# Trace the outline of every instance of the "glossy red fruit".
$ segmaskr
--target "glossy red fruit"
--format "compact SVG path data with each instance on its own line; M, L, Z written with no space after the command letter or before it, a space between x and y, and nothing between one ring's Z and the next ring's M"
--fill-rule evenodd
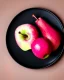
M51 42L53 47L53 51L55 51L59 46L61 42L61 37L60 33L53 28L51 28L53 27L46 22L46 21L41 18L41 17L37 19L34 15L32 16L36 18L36 21L35 22L40 29L43 36L49 40L51 41L49 42Z
M48 56L51 52L51 47L49 43L46 39L42 38L37 38L36 41L35 39L31 45L31 48L34 55L38 58L43 59L47 54Z

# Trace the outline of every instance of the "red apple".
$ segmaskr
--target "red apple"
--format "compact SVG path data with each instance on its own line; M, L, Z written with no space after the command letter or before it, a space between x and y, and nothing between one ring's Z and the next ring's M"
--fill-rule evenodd
M31 48L34 55L38 58L43 59L43 58L51 53L51 47L48 41L49 40L47 40L43 38L37 38L36 41L35 39L31 45Z
M31 49L31 45L33 41L37 38L38 38L38 33L36 29L33 25L29 24L23 24L19 26L18 26L15 31L15 39L17 44L23 51L27 51L27 50Z
M41 17L37 19L33 14L32 16L36 19L35 23L37 24L41 31L42 35L50 41L53 47L53 51L55 51L59 46L61 42L61 37L60 33L56 30L44 20L41 18Z

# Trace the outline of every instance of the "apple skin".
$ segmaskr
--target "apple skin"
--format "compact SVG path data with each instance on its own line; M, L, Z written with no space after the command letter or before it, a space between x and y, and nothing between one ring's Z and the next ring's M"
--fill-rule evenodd
M52 29L52 25L51 27L45 20L44 21L41 17L39 18L34 22L37 24L41 31L43 36L48 39L49 39L53 47L53 51L55 51L59 46L61 42L61 37L60 33L53 28Z
M37 38L36 41L35 39L31 45L31 48L33 53L37 58L44 59L44 57L50 54L52 50L51 47L51 46L48 41L47 39L41 38Z
M37 38L38 38L38 32L34 26L30 24L23 24L19 26L18 26L15 31L15 35L14 33L15 37L15 39L18 46L24 51L30 50L31 49L31 45L33 41ZM26 40L20 33L19 35L19 31L23 34L27 35L28 36Z

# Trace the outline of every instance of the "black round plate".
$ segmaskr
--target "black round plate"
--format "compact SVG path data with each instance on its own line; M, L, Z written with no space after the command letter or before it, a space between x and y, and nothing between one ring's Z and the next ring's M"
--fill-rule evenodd
M62 32L63 28L63 25L59 18L56 16L58 15L56 15L52 12L46 9L36 8L31 8L26 10L25 10L21 12L13 19L8 28L6 36L6 42L7 48L10 54L15 61L21 65L22 65L29 68L37 69L47 67L58 61L62 54L63 50L63 30ZM36 58L33 54L31 50L24 52L26 51L23 51L17 46L14 35L15 30L19 25L27 23L33 24L37 29L40 35L41 33L39 29L38 30L36 23L35 25L35 20L32 16L32 14L34 14L38 17L36 18L41 17L45 20L53 27L59 31L62 37L61 45L59 47L55 52L51 53L51 54L48 58L43 60Z

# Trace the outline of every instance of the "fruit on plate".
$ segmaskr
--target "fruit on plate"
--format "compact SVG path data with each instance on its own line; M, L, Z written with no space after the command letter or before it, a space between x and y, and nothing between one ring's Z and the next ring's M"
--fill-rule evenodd
M33 53L37 58L44 59L48 57L51 52L52 51L51 46L48 41L47 39L43 38L37 38L36 41L35 39L31 45L31 48Z
M36 29L33 25L29 24L23 24L19 26L18 26L15 31L15 39L18 46L24 51L30 50L31 48L31 44L37 37L38 39L38 33Z
M59 32L57 31L50 25L44 20L40 17L38 19L34 16L36 15L31 15L37 20L35 22L40 29L43 36L50 40L50 42L51 42L53 47L53 51L54 51L59 47L61 40L61 36Z

